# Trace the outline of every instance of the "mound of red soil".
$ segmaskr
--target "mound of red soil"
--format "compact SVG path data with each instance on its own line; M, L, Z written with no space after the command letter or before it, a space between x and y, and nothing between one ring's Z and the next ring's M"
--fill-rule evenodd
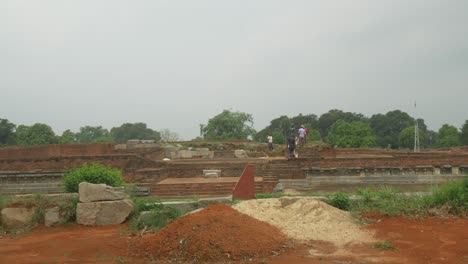
M144 236L138 241L134 242L132 251L137 255L146 257L153 260L163 260L197 262L225 262L246 260L273 255L283 249L288 239L276 227L240 213L226 205L216 204L196 213L185 216L177 220L157 233Z

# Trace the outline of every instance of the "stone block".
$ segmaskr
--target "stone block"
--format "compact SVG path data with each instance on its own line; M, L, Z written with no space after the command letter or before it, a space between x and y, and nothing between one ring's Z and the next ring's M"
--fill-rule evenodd
M83 203L79 203L77 207L77 223L84 225L110 225L123 223L133 210L134 206L131 200L126 199L124 200L116 201L94 202Z
M118 144L114 146L114 149L117 150L125 150L127 149L127 145L125 144Z
M217 178L220 176L216 173L204 173L203 177L206 178Z
M80 202L84 203L88 202L107 201L121 200L125 198L125 192L123 187L112 187L105 184L93 184L85 182L79 183L79 198Z
M203 173L204 177L209 178L214 178L221 177L221 175L222 171L220 170L203 170Z
M247 152L245 150L239 149L241 150L235 150L234 152L234 156L237 158L248 158Z
M35 208L29 208L20 207L16 208L6 208L2 209L1 214L1 221L4 226L8 229L16 229L24 227L30 223L34 214L35 210Z
M60 208L58 207L54 207L52 208L47 208L45 211L44 218L44 222L45 226L50 227L64 222L64 218L63 217L60 213Z
M178 158L183 159L191 159L193 157L192 152L191 150L180 150L178 153Z

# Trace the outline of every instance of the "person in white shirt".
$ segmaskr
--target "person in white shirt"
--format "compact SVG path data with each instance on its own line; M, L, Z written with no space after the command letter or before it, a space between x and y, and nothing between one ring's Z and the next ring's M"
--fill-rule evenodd
M268 147L270 151L273 150L273 139L271 135L268 135L267 139Z
M304 127L304 125L301 125L300 129L298 130L299 138L299 145L302 146L305 144L306 131Z

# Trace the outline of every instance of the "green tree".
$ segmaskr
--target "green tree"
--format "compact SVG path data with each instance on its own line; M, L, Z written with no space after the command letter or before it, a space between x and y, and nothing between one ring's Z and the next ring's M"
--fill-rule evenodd
M290 118L291 124L295 129L299 129L300 126L303 125L308 128L311 129L318 129L318 120L316 115L312 114L305 115L299 114L300 115Z
M168 129L164 129L160 131L161 139L161 141L169 142L174 141L178 141L179 139L179 135L175 132L173 132Z
M367 118L363 115L358 113L346 112L336 109L332 109L326 113L322 114L318 120L318 129L321 135L328 135L331 128L334 123L338 120L342 120L348 122L358 121L363 122L368 122L368 118Z
M274 144L284 144L285 142L285 138L283 134L280 132L276 131L272 133L273 141Z
M415 127L411 126L404 129L400 132L399 139L399 144L400 148L410 149L414 149L414 139L415 131L414 133ZM419 129L419 136L420 144L426 141L425 136L425 132L421 129Z
M459 146L461 145L460 138L460 134L457 128L453 126L446 124L444 124L439 130L439 137L435 145L438 147L448 147Z
M319 131L315 129L309 129L307 137L307 141L309 142L310 141L321 141L322 139Z
M97 142L98 137L99 138L108 138L110 135L109 131L101 126L91 127L93 126L85 126L80 128L80 131L76 133L76 137L78 142L82 143Z
M356 121L351 122L347 122L343 120L337 120L332 126L329 133L328 138L329 143L338 147L343 148L375 147L376 143L376 139L369 124L364 122Z
M370 123L373 130L377 138L377 145L385 149L389 144L393 148L399 148L399 136L401 131L406 128L414 125L415 120L410 116L406 113L399 110L395 110L386 113L385 115L379 114L373 115L370 119Z
M45 124L37 123L29 127L22 125L18 126L16 133L17 139L17 145L36 145L55 144L59 142L56 136L51 127Z
M255 140L263 143L268 135L276 132L281 133L283 138L285 138L290 134L291 130L295 131L302 125L310 129L318 129L318 123L317 116L313 114L304 115L300 114L291 118L284 115L277 118L271 120L270 125L258 132L254 137Z
M1 119L0 117L0 146L3 145L13 145L16 143L15 134L16 125L10 122L6 119Z
M152 140L159 141L161 137L160 133L151 129L147 127L146 123L138 122L140 123L124 123L119 127L115 127L111 129L111 134L113 138L114 138L116 142L125 142L132 139L148 140Z
M425 142L424 147L430 148L435 147L435 145L438 139L438 132L430 130L427 130L425 134Z
M58 136L58 142L61 144L73 143L77 142L76 135L76 134L72 132L72 131L68 129L69 130L65 130L59 138Z
M253 124L253 119L252 115L247 113L241 112L233 112L229 110L224 110L223 112L210 119L209 120L206 126L203 127L203 135L205 139L213 140L228 139L247 139L255 134L255 131L252 126Z
M461 131L460 140L463 145L468 145L468 121L467 119L462 127Z

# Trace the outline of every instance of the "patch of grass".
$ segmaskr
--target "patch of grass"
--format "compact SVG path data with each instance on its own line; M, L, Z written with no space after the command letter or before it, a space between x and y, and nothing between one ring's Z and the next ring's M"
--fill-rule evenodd
M455 214L460 214L468 212L468 177L464 177L466 178L461 182L451 182L441 186L435 187L432 191L432 195L426 201L430 207L434 207L447 205L450 207L450 211Z
M76 213L77 205L79 201L79 198L69 198L71 199L62 200L58 202L58 205L62 214L64 218L64 223L72 222L76 220Z
M374 244L374 248L380 249L383 250L395 250L395 249L394 245L390 242L388 241L384 241L386 242L378 242Z
M422 211L426 211L428 207L425 197L409 197L404 195L397 189L391 187L383 186L376 189L366 188L357 190L356 194L363 198L351 202L350 206L350 210L358 212L367 212L371 211L376 212L382 215L394 216L402 214L407 215Z
M144 214L134 215L130 221L130 228L133 230L140 230L157 231L161 229L182 215L181 211L176 208L172 207L164 207L160 209L154 209Z
M133 201L135 205L135 209L130 218L130 229L134 231L145 229L151 231L156 231L162 228L174 220L178 218L182 215L182 212L176 208L168 206L165 206L162 204L160 199L148 198L134 198ZM140 214L145 211L150 211L143 215Z
M0 196L0 210L6 207L6 205L8 205L11 201L11 196L1 195Z
M329 204L333 206L342 210L349 210L351 203L349 197L350 195L346 193L342 192L337 192L339 193L336 193L330 197Z

